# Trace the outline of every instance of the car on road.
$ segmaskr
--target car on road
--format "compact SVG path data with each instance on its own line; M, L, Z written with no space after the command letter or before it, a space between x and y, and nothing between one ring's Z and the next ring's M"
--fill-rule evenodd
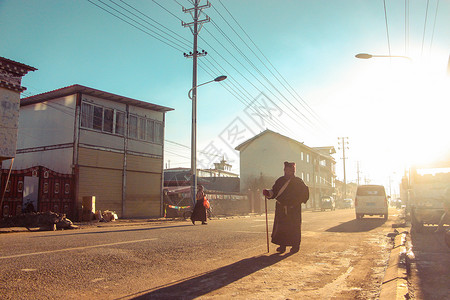
M352 208L353 206L353 200L351 198L347 198L342 200L341 208Z
M354 203L355 205L356 219L362 219L366 215L372 216L377 215L384 217L386 221L388 217L388 203L386 194L384 186L380 185L361 185L357 187L356 195Z
M325 211L326 209L335 210L335 201L333 197L329 196L325 197L322 197L321 199L321 203L320 207L321 211Z

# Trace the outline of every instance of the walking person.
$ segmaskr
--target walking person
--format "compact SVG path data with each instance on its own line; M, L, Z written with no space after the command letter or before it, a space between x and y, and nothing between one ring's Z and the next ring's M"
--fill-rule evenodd
M280 253L284 253L287 246L292 246L290 253L295 253L299 251L301 239L301 204L306 203L309 198L309 189L301 178L295 176L296 167L295 163L284 162L284 176L277 179L271 190L263 189L263 195L270 199L276 199L275 214L272 235L272 243L279 245L276 251Z
M198 190L196 196L196 202L191 218L192 223L195 225L195 221L201 221L202 226L203 225L207 225L207 209L208 209L210 205L208 200L204 192L204 188L202 185L198 185Z

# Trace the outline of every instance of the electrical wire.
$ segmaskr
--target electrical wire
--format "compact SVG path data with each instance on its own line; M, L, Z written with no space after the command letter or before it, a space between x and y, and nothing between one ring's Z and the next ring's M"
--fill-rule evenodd
M386 4L386 0L383 0L384 7L385 21L386 30L388 46L388 51L390 57L391 55L391 50L389 34L388 22L387 13Z
M434 38L435 29L437 17L439 5L440 0L437 0L437 2L435 14L433 27L431 40L430 45L430 53L431 55L431 51Z
M427 20L429 4L429 0L427 0L426 10L425 15L424 28L423 32L422 45L421 56L423 55L424 45L425 36L426 30Z
M318 121L321 121L319 116L310 108L308 104L296 91L282 75L277 69L264 54L261 50L247 33L244 29L234 17L231 13L224 5L221 0L218 0L219 2L228 13L242 31L258 51L270 65L283 80L304 104L309 110L312 115L315 116ZM298 99L294 97L299 103L303 106ZM256 53L255 56L257 56Z
M152 18L146 14L135 8L123 0L118 0L120 1L135 11L146 17L148 19L154 22L166 30L170 31L173 34L177 36L184 41L181 41L177 38L172 35L169 34L148 22L116 3L112 0L108 0L110 1L138 18L143 21L160 31L181 43L182 43L188 47L192 47L192 42L183 37L170 29Z
M233 31L246 46L255 56L271 74L284 88L304 109L309 108L308 112L320 122L321 121L317 114L313 113L311 109L307 103L300 97L299 97L304 103L301 102L286 86L279 78L279 77L272 72L272 71L266 64L255 52L233 27L223 16L216 8L214 5L213 8L220 16ZM248 35L231 13L224 5L220 0L218 1L226 11L235 22L238 26L246 35L263 56L275 70L284 80L287 84L287 82L270 62L267 58ZM298 109L293 104L289 102L297 111ZM276 90L281 94L281 91ZM282 96L286 99L287 101L286 97Z
M258 68L239 48L213 20L213 25L237 51L254 70L276 91L286 100L283 101L266 85L260 80L236 57L231 52L227 51L249 74L270 93L277 99L279 103L287 108L284 110L274 103L280 111L288 116L302 127L308 126L315 130L314 123L307 117L290 101L286 97ZM183 47L187 45L184 41L179 40L170 34L148 22L112 0L110 1L123 10L167 35L176 40L177 42L168 39L160 35L159 36L167 41L173 43L176 47L156 37L151 34L101 6L88 0L91 3L102 9L139 30L159 40L180 51L179 47ZM224 85L230 94L247 106L252 103L251 95L249 91L242 86L238 81L229 76L230 80ZM258 91L261 92L259 88L244 75L224 57L217 51L218 55L252 86ZM155 32L136 20L129 16L99 0L103 4L129 20L155 33ZM292 92L281 81L246 43L247 48L249 48L258 59L288 92L293 96ZM147 15L122 0L120 1L138 13L159 25L163 28L170 31L167 27L157 22ZM181 19L159 3L153 0L153 2L175 18L181 21ZM243 39L216 8L214 8L238 36L245 43ZM284 123L274 123L266 118L263 120L267 123L272 122L272 126L280 128ZM224 48L227 49L210 31L210 35ZM200 38L215 51L211 44L201 37ZM261 117L263 117L254 107L250 107ZM214 64L209 61L202 66L206 68L208 63L213 66ZM188 41L176 33L182 40ZM297 118L292 116L292 114L298 114ZM237 22L228 10L227 10L234 20ZM174 1L179 5L182 6L178 1ZM216 60L215 62L219 67L220 65ZM300 103L304 109L304 104ZM306 124L299 122L300 120ZM242 30L242 27L237 23ZM182 46L178 43L184 44ZM269 63L268 59L264 56ZM252 41L253 44L257 45ZM259 52L263 53L258 49ZM287 81L283 78L286 83Z
M173 45L163 39L159 38L156 36L131 23L123 18L115 14L101 6L95 3L91 0L87 0L87 1L101 9L117 18L135 28L154 38L167 45L174 49L179 51L183 53L187 52L181 48L176 48L180 46L174 43L176 46ZM137 23L145 28L145 26L136 21L132 20L136 23ZM99 0L98 1L104 4L109 7L111 7L103 2L104 1ZM117 11L116 9L112 8L113 10ZM118 12L123 15L125 14ZM126 17L130 19L132 18Z

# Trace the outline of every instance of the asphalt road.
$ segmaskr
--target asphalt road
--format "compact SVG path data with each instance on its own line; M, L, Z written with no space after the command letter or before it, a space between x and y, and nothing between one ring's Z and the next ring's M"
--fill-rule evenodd
M391 231L392 215L387 222L375 216L356 221L353 209L332 211L303 213L302 242L300 253L279 255L275 253L276 245L270 244L270 254L266 250L265 216L238 217L227 219L211 220L208 225L193 225L187 221L147 224L136 226L96 227L70 231L13 233L0 235L0 294L2 299L132 299L177 298L228 299L232 297L239 299L298 299L302 298L323 299L375 299L379 293L390 248L389 240L385 235ZM273 215L269 215L269 231L272 223Z

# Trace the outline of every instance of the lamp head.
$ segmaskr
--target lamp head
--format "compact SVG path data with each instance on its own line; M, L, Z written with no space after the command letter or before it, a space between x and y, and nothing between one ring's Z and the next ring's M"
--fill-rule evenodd
M218 77L213 80L217 82L225 80L227 77L228 76L222 75Z
M373 57L373 55L365 53L360 53L354 56L357 58L362 59L369 59Z

